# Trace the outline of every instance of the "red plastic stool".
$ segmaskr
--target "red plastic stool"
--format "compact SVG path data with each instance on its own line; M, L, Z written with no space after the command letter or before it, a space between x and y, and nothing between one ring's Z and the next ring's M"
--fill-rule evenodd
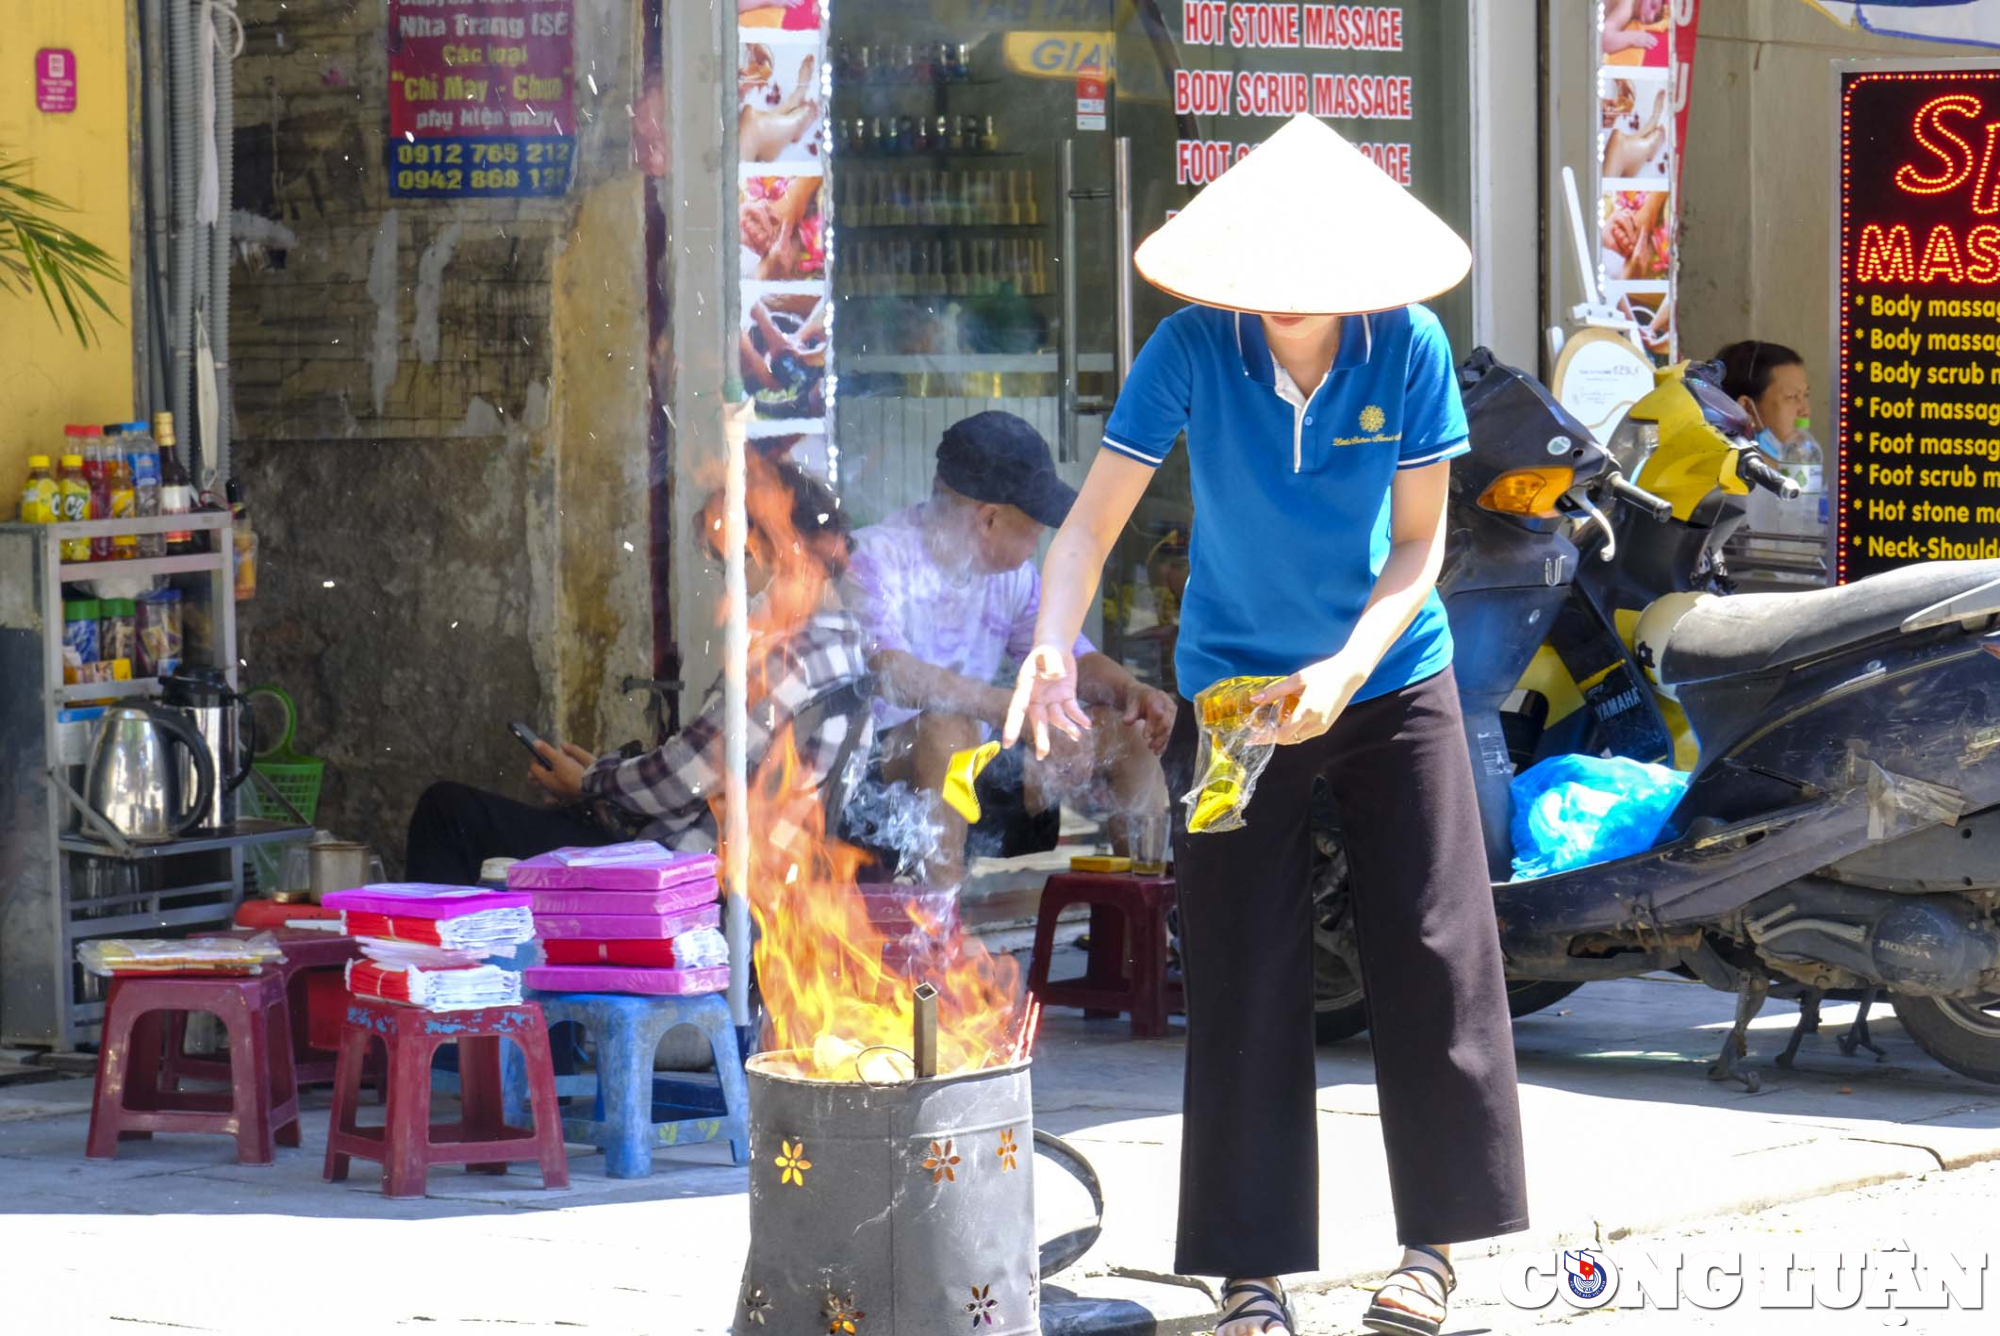
M324 1174L327 1182L345 1181L353 1156L383 1164L385 1194L390 1197L424 1196L428 1168L435 1164L465 1164L474 1173L505 1174L509 1161L538 1160L545 1189L569 1186L549 1040L543 1012L537 1003L444 1013L350 997L342 1033ZM518 1043L525 1059L534 1127L530 1132L509 1127L504 1120L500 1046L504 1037ZM432 1062L438 1047L457 1042L462 1113L458 1123L433 1126L430 1120ZM373 1042L386 1047L388 1075L386 1125L372 1128L359 1127L356 1116L363 1064Z
M1087 1017L1107 1017L1130 1011L1133 1036L1148 1038L1168 1035L1168 1013L1186 1011L1182 986L1166 979L1169 910L1173 902L1175 882L1170 878L1112 874L1069 873L1050 876L1041 897L1028 987L1046 1005L1082 1007ZM1059 916L1068 906L1087 902L1091 907L1086 973L1078 978L1051 982L1048 977Z
M272 1164L275 1144L296 1147L301 1143L285 984L277 974L267 973L248 977L114 977L108 992L86 1153L91 1158L115 1158L120 1138L146 1139L155 1131L214 1133L236 1137L240 1163ZM194 1010L216 1015L228 1030L230 1056L224 1077L232 1083L230 1093L181 1093L180 1078L162 1063L166 1030Z
M299 1086L330 1083L335 1079L336 1053L311 1041L309 982L329 975L338 985L343 1004L346 996L342 972L347 963L361 956L356 939L322 931L279 929L273 931L285 958L266 972L275 972L285 985L289 1008L291 1044ZM171 1080L228 1081L228 1063L184 1052L186 1020L184 1015L170 1019L167 1032L166 1073ZM246 938L255 934L251 929L227 934ZM370 1069L379 1089L381 1073Z

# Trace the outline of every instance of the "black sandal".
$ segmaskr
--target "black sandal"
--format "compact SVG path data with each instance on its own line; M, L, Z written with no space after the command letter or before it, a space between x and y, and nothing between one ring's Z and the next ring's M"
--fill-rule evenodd
M1414 1290L1444 1308L1457 1285L1455 1270L1448 1258L1434 1249L1421 1245L1405 1245L1409 1250L1419 1252L1433 1258L1443 1266L1443 1271L1417 1264L1400 1267L1389 1276L1377 1290L1377 1296L1364 1316L1363 1325L1370 1330L1388 1336L1438 1336L1444 1325L1444 1318L1432 1320L1403 1308L1384 1304L1378 1295L1398 1276L1407 1274L1428 1276L1437 1281L1443 1292L1443 1299L1434 1299L1421 1284L1402 1283L1398 1288Z
M1267 1286L1251 1282L1233 1282L1224 1286L1222 1297L1225 1313L1216 1325L1218 1330L1232 1323L1261 1319L1260 1333L1269 1332L1274 1324L1282 1324L1286 1336L1296 1336L1297 1324L1287 1297L1279 1290L1275 1292ZM1231 1298L1238 1295L1249 1296L1249 1301L1239 1308L1230 1311Z

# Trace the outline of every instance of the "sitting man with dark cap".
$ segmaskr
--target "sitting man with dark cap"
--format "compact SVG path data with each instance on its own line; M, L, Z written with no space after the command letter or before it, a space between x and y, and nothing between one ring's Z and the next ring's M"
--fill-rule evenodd
M1005 721L1011 690L1000 684L1032 646L1040 599L1040 577L1033 563L1044 529L1061 525L1077 493L1057 475L1049 446L1030 424L1013 414L991 410L957 422L941 438L931 498L857 534L846 596L870 636L870 664L881 699L876 703L882 779L938 794L952 755L996 735ZM977 781L982 813L971 853L1009 856L1052 849L1057 841L1062 803L1112 820L1112 838L1120 838L1123 814L1165 813L1168 798L1158 756L1170 734L1176 707L1171 697L1140 682L1081 635L1074 645L1081 698L1096 725L1079 743L1058 737L1046 760L1030 758L1026 747L1001 754ZM942 801L933 804L941 831L939 852L925 870L933 885L957 884L967 865L968 824Z

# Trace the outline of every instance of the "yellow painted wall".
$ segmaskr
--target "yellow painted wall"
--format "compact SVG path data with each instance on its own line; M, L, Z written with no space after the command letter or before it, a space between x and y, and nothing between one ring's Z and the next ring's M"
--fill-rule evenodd
M0 27L0 153L34 159L26 180L80 211L62 221L111 253L118 268L130 274L132 193L125 0L8 0ZM64 423L122 420L133 408L133 352L130 291L122 286L100 290L118 319L96 315L96 342L84 349L67 321L55 323L37 296L0 287L0 519L14 519L29 453L58 453ZM45 46L74 51L78 78L77 110L66 114L42 113L35 107L35 53Z

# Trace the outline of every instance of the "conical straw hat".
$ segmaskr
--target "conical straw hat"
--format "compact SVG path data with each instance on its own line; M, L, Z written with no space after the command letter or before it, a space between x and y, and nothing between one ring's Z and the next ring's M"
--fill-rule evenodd
M1355 314L1386 310L1427 299L1458 285L1470 270L1470 248L1452 229L1325 123L1302 113L1233 165L1138 247L1133 260L1139 272L1154 286L1186 301L1237 311L1286 315Z

